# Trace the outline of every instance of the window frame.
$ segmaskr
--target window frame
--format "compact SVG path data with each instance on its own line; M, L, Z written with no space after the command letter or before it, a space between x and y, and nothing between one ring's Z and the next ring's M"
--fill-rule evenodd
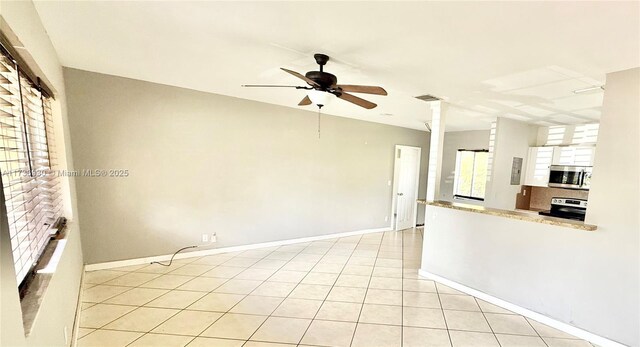
M3 182L5 204L14 197L30 198L29 203L36 201L32 207L20 206L20 213L24 210L20 220L24 219L24 226L16 226L15 211L7 209L7 219L10 234L12 229L26 235L21 242L16 234L11 239L12 255L20 298L22 299L34 276L34 270L43 259L52 239L60 235L66 220L62 215L62 205L60 186L60 178L55 176L53 171L57 164L57 154L54 140L51 104L54 99L51 92L16 53L12 51L11 45L5 45L5 36L0 34L0 56L12 65L7 73L17 80L12 82L13 95L8 88L6 97L14 99L13 111L2 111L15 118L15 122L20 128L15 130L15 141L21 142L23 147L7 150L3 149L3 156L10 156L16 154L24 154L26 161L22 169L28 169L28 172L13 173L9 166L7 172L3 172L0 181L13 182L15 173L26 178L18 178L19 183L12 183L5 187L7 182ZM18 184L22 187L26 184L32 187L28 192L12 191L12 187ZM23 263L22 255L28 255L30 263ZM19 252L18 261L15 252ZM37 193L30 193L36 189ZM16 268L20 265L20 271ZM37 148L32 148L34 144ZM41 241L37 241L39 236Z
M459 181L460 173L460 166L461 152L469 152L473 153L473 159L472 166L471 179L470 194L472 194L475 181L475 173L476 165L475 167L477 153L489 153L489 149L476 149L472 150L468 149L458 149L456 153L456 162L454 170L454 176L453 199L462 199L480 201L484 201L486 194L486 185L485 190L483 197L470 196L458 194ZM485 180L485 183L489 180Z

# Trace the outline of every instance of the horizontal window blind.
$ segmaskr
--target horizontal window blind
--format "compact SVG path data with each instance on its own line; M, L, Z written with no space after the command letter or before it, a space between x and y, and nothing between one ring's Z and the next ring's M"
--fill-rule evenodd
M22 282L39 257L50 238L52 226L60 215L61 205L58 178L52 170L53 160L49 145L53 138L50 100L41 93L38 87L22 75L16 63L3 51L0 60L0 138L1 142L0 159L0 168L7 212L13 257L18 284Z
M48 165L50 169L50 173L45 177L45 181L43 183L43 188L47 192L46 196L48 197L47 206L48 219L55 223L62 215L62 206L63 204L61 190L61 184L59 176L56 172L60 172L55 141L55 137L52 111L51 104L51 99L43 96L44 124L46 128L46 141L48 160Z

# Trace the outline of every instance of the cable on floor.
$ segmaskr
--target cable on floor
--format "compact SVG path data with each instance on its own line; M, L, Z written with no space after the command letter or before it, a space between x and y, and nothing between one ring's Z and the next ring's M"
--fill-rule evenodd
M154 261L149 264L157 264L163 266L167 266L165 267L171 266L173 260L176 255L180 252L187 249L196 248L200 246L194 245L190 246L184 247L175 252L170 259L169 263L167 264L165 264L161 262Z

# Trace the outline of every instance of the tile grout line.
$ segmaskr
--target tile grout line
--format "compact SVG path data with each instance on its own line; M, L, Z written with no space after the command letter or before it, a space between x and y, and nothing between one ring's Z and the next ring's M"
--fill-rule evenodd
M131 291L139 286L132 287L126 286L120 286L130 288L121 293L116 294L105 299L99 302L94 303L88 308L101 304L112 305L104 302L106 301ZM129 313L130 313L136 310L134 309L130 311L119 316L113 320L106 323L98 328L88 328L95 330L77 339L78 341L83 338L101 329L105 326L123 317ZM122 275L115 277L100 283L101 284L96 284L88 289L98 286L103 285L110 286L105 283L110 281L124 276L133 273L140 269L135 269L137 270L127 271ZM140 307L142 306L126 305L121 305L124 306ZM152 301L158 297L152 299L145 303L145 304ZM150 280L139 285L141 285L153 280L153 279ZM81 305L89 302L80 302ZM80 326L80 322L78 328L84 328ZM143 269L149 265L142 267ZM84 292L84 288L80 288ZM162 294L157 297L163 296ZM81 313L83 311L81 308ZM156 278L160 277L161 275L157 277Z
M471 296L478 307L485 321L489 327L494 338L498 344L498 346L502 346L496 335L496 334L486 316L484 312L480 306L477 301L477 298L473 296Z
M127 291L115 295L105 299L103 302L112 298L120 295L139 287L148 282L160 277L164 275L170 274L185 265L192 264L203 257L199 257L173 270L168 272L162 273L158 276L148 281L144 282L136 287L133 287ZM253 266L261 260L265 259L271 254L280 248L276 248L276 249L270 252L261 258L254 258L258 260L251 265L247 267L240 267L246 269L241 272L237 274L230 278L226 279L226 281L217 286L206 294L203 297L213 292L222 285L230 280L235 278L245 271ZM337 244L339 239L336 239L336 241L332 242L332 246L322 254L322 258L320 260L316 261L314 267L318 265L322 260L331 250ZM338 273L338 278L346 266L353 255L353 254L357 248L358 242L355 247L351 250L349 258L345 262L340 273ZM165 289L169 291L178 290L177 288L199 277L204 277L201 275L209 271L205 271L202 274L194 276L189 276L194 278L182 284L177 287L172 289L164 288L160 289ZM268 279L285 266L290 262L294 261L295 256L294 256L274 272L271 276L261 282L267 282ZM249 293L245 295L242 299L228 310L222 314L224 315L228 313L241 301L245 299L254 291L258 288L257 287ZM224 262L217 265L212 268L223 266L234 258L239 257L243 252L234 256ZM304 250L312 246L314 244L311 243L298 252L297 251L296 255L303 254ZM170 319L174 316L185 310L193 304L193 303L184 308L180 310L166 320ZM168 294L169 292L162 294L157 297L150 300L142 305L145 305L150 302L158 298ZM202 332L203 332L216 322L221 316L213 322L198 335L200 337ZM136 310L135 309L113 320L115 321L119 319L128 314ZM144 306L124 305L120 306L130 306L139 308ZM95 330L99 330L114 321L112 321L99 328ZM304 278L296 284L296 288L300 283L301 285ZM309 270L305 276L305 278L313 271ZM333 284L336 285L337 277ZM159 324L158 326L164 324L165 321ZM132 273L140 269L138 269L131 271ZM138 338L142 338L146 333L141 336ZM306 253L309 254L318 254L316 253ZM152 330L158 327L156 325ZM111 279L104 282L105 283L111 280ZM148 332L147 333L151 333L151 330ZM288 253L294 253L293 251ZM326 301L326 296L324 301L322 302ZM254 259L252 258L246 258L249 259ZM271 315L266 318L268 319ZM334 287L332 286L330 290ZM295 288L291 291L295 290ZM201 299L195 301L199 301ZM136 341L134 340L132 343ZM142 267L145 268L147 267ZM283 301L284 303L284 298ZM114 304L117 305L119 304ZM317 316L317 311L316 314Z
M181 264L181 266L179 266L175 269L167 272L161 273L156 277L140 284L124 292L117 294L106 299L96 304L102 304L105 301L125 293L130 291L136 288L147 288L145 287L140 287L143 285L149 282L175 271L183 267L183 266L191 264L200 259L204 257L198 257L189 262L183 263L178 263L176 264ZM95 331L100 330L108 330L106 329L102 329L106 326L121 318L130 313L138 309L143 307L148 303L158 298L167 294L169 293L167 292L155 298L150 300L144 304L139 306L129 305L119 305L122 306L127 306L136 307L136 308L120 316L96 329ZM191 276L183 275L186 277L193 277L193 279L183 283L172 289L166 288L148 288L151 289L159 289L168 290L169 292L175 290L179 287L199 277L203 277L201 275L209 271L206 271L200 275L196 276ZM230 260L242 254L242 252L238 254L233 256L222 263L214 266L213 267L210 271L217 267L218 267ZM162 324L163 324L171 318L176 315L185 310L193 304L194 303L192 303L185 308L180 310L166 320L161 323ZM234 277L231 277L221 284L217 286L206 294L203 297L213 292L213 291L221 286L228 281ZM141 338L152 330L158 327L160 325L158 325L141 336L130 343L132 343ZM143 267L139 269L132 271L128 273L133 273L141 269L151 266L151 264L148 265ZM216 322L220 317L219 318L215 320L212 324ZM82 337L89 335L93 332L92 332ZM182 275L173 275L176 276L184 276ZM263 258L257 258L261 260ZM195 301L198 301L202 298L199 299ZM198 337L197 335L194 339ZM269 253L269 254L273 252L273 251ZM113 305L115 304L111 304L109 305ZM107 282L110 281L109 279ZM244 268L247 269L249 268Z
M382 237L378 245L378 246L375 259L374 264L371 275L369 277L369 281L367 286L365 290L365 293L356 324L349 346L352 346L354 341L358 326L364 306L365 305L368 292L372 277L373 277L373 271L375 271L375 266L377 263L381 245L384 239L384 231Z
M362 239L362 235L356 244L356 246L351 251L349 256L347 260L343 266L341 270L337 275L335 280L334 280L332 285L324 299L323 298L322 303L314 315L314 317L310 320L309 324L300 338L297 345L300 345L305 336L322 308L327 300L328 297L341 275L344 270L353 256L353 254ZM364 302L364 297L363 300Z
M451 336L447 321L442 304L442 302L440 298L440 291L439 291L437 283L434 282L434 286L436 287L436 295L437 295L440 306L440 309L442 313L444 322L445 322L445 326L449 340L450 345L453 346L453 342Z
M166 322L170 319L184 311L194 303L198 301L215 290L216 289L228 282L230 279L228 279L228 280L218 286L211 291L204 295L200 298L196 300L192 303L188 305L184 308L179 310L173 315L151 329L127 345L128 346L132 344L136 341L142 338L146 335L150 333L155 329ZM197 258L192 261L185 264L165 274L169 274L187 265L191 264L201 258ZM170 290L170 292L174 290L177 290L177 288L193 280L193 279L186 282L179 285L175 288ZM265 258L267 256L273 252L273 251L266 255L262 258L258 258L259 260L254 263L254 264ZM220 319L223 315L221 315L221 316L215 319L211 324L212 325L213 324ZM200 333L199 335L192 338L187 345L200 336ZM194 279L200 277L200 276L208 271L205 272L197 276L194 276L193 275ZM238 256L243 253L241 253L235 256L234 256L228 260L226 261L228 261ZM166 294L160 295L163 296L169 293L164 293ZM245 271L241 271L238 275L243 272ZM220 266L221 265L218 265L213 268ZM203 330L204 332L208 327ZM143 307L142 305L138 308ZM154 300L156 299L149 301L150 302ZM235 276L231 278L235 278ZM160 277L163 275L159 276Z
M310 274L312 269L321 261L329 250L327 250L318 261L314 264L314 267L310 269L300 281L296 283L295 287L288 293L286 297L284 297L282 301L274 309L267 317L255 330L247 339L243 345L244 345L251 340L251 339L270 317L272 317L273 312L274 312L285 302L288 297L289 299L289 295L294 292L306 277ZM299 254L303 254L301 253L305 250L304 249L302 250L301 250ZM308 246L306 247L305 248L305 249L308 248L313 242ZM330 250L333 246L330 248L329 248ZM291 261L290 259L289 263ZM312 322L308 323L311 324L311 323Z
M122 315L107 323L99 328L91 328L97 330L106 330L123 331L127 330L107 329L102 329L107 325L115 321L136 310L138 308L147 307L149 306L143 306L154 300L158 298L168 294L170 292L175 290L182 291L177 288L191 281L201 277L210 278L214 277L203 276L201 275L209 271L206 271L199 275L194 276L182 275L174 275L177 276L183 276L194 277L194 278L182 284L177 287L172 289L168 288L148 288L151 289L159 289L168 290L168 292L160 295L146 302L140 306L138 305L114 304L109 303L105 303L105 301L130 291L137 288L146 288L144 287L139 287L149 282L164 275L170 274L183 266L180 266L174 270L160 274L160 276L154 278L135 287L128 287L131 289L107 298L100 302L94 304L104 304L120 306L136 307L133 310ZM272 253L276 251L276 250L270 252L266 255L261 258L246 258L249 259L259 259L256 262L248 267L232 266L233 267L243 268L244 270L236 275L232 277L228 278L220 278L225 280L225 282L221 283L211 290L207 292L201 291L191 291L193 292L206 293L200 298L193 302L195 303L205 296L214 292L218 288L226 283L230 280L236 277L246 270L250 268L261 260L265 259ZM213 312L225 314L229 312L235 305L225 312L216 311L196 310L191 310L189 311L209 312ZM182 309L178 309L177 308L178 312L167 319L168 320L179 313L188 309L194 303L191 303L186 307ZM215 268L220 266L224 266L225 263L238 256L243 253L241 253L228 259L224 262L212 267ZM274 272L274 274L280 269L293 260L294 256L289 260ZM204 329L203 331L207 329L217 321L221 316ZM251 292L248 294L244 294L244 296L238 303L246 298ZM201 258L196 258L196 259L184 265L190 264L196 261ZM297 253L293 252L286 252L291 253L300 254L305 250L303 249ZM172 309L176 309L174 308L159 307L157 308ZM158 327L156 326L146 333L153 333L150 331ZM190 335L184 335L174 334L180 336L192 336ZM159 324L158 326L164 324L165 321ZM140 331L130 331L135 332L140 333ZM111 279L104 282L105 283L111 280ZM197 334L199 335L195 337L198 337L202 334ZM261 282L266 282L266 279ZM231 267L229 265L225 265L228 267ZM147 334L144 332L143 336ZM131 272L137 271L136 269ZM123 287L127 287L129 286L121 286ZM181 290L184 291L189 291L187 290ZM94 333L92 332L88 334ZM134 340L132 343L136 341Z
M105 330L104 327L110 324L132 312L142 307L148 303L158 298L167 294L171 291L176 289L177 287L173 289L165 288L147 288L150 289L157 289L168 290L168 292L160 295L146 302L142 305L132 305L114 304L106 303L106 301L131 291L137 288L146 288L141 286L147 283L170 273L184 266L192 263L203 257L199 257L189 262L176 264L182 264L175 269L171 271L160 273L159 276L155 277L136 286L119 286L131 288L123 292L109 297L99 302L95 303L91 307L95 306L99 304L110 305L114 305L136 307L132 310L123 314L99 327L100 328L94 328L95 330L88 334L82 337L83 338L99 330ZM125 275L135 273L140 270L148 267L153 264L149 264L142 267L131 271L127 271ZM201 276L187 276L190 277L195 277L191 280ZM108 282L116 278L113 278L102 283ZM124 275L116 277L117 278L124 277ZM148 273L142 272L144 274L152 274ZM178 285L178 287L184 284L185 283ZM181 310L175 314L179 314ZM192 281L190 280L184 283ZM217 264L214 268L218 266ZM135 340L131 342L132 344Z
M219 317L201 331L195 338L204 337L201 335L220 319L226 315L231 313L230 311L241 302L247 298L250 294L263 284L276 273L285 266L295 259L295 257L302 253L308 246L307 246L295 254L297 255L293 257L287 261L280 267L270 276L259 285L248 293L249 294L244 294L244 297L226 311ZM265 259L267 257L271 254L279 249L284 246L280 246L268 254L261 258L255 263L244 269L248 269L253 266L261 260ZM241 272L231 278L232 279L238 276ZM249 340L244 340L243 346ZM213 293L217 287L209 293ZM206 338L210 338L212 337L203 336ZM260 327L255 330L257 331ZM260 326L262 326L263 322ZM290 252L293 253L295 252Z
M144 333L140 331L106 328L94 329L96 328L85 328L83 329L101 330L116 331L136 333ZM176 336L189 337L199 337L199 336L173 333L162 333L148 332L152 334ZM441 328L417 326L406 326L412 328L427 329L431 330L446 331L446 328ZM490 333L476 330L448 329L452 331L478 333L483 333L487 334ZM499 333L500 335L504 335L524 337L537 337L533 335L529 335L509 333ZM316 319L322 321L344 323L354 323L356 322L328 319ZM227 339L225 340L245 341L241 339L224 337L215 337L201 336L200 337L208 338ZM373 323L362 323L365 324L380 325L390 327L399 327L395 324ZM567 338L553 337L552 338L560 340L581 341L583 340ZM240 313L235 313L238 315L253 316L265 316L261 315ZM308 318L286 317L282 316L273 316L279 318L306 319L310 319ZM200 311L203 312L224 313L219 311ZM279 342L263 341L255 341L260 342L277 343Z
M327 300L327 298L337 282L344 269L348 264L349 260L353 257L353 254L357 248L362 238L362 235L358 242L352 244L357 245L351 250L347 259L344 263L340 272L336 274L336 278L331 286L331 287L322 301L322 303L314 315L310 320L309 324L300 338L297 344L301 344L302 340L308 331L311 325L316 318L318 314ZM308 271L304 278L300 282L299 281L291 292L292 293L303 282L305 278L311 274L313 270L322 260L335 246L341 238L338 238L333 242L333 246L326 251L323 255L321 259L316 263L312 269ZM273 314L288 297L287 295L283 301L267 318L274 317L281 317L279 316L273 316ZM285 317L280 318L305 319L309 318ZM247 341L247 343L255 333L255 331ZM304 300L310 300L319 301L321 300L309 299ZM322 273L321 271L316 273ZM329 274L335 274L334 272ZM266 342L272 342L271 340ZM256 331L259 330L260 326ZM332 321L331 319L327 321ZM341 322L340 320L336 322Z
M523 317L527 323L533 330L535 333L536 331L537 336L542 340L545 345L545 346L549 347L548 343L544 340L544 339L527 318L523 316Z

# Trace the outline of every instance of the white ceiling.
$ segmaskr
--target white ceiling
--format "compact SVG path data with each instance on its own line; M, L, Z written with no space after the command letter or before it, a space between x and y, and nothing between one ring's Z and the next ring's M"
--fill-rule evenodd
M498 115L543 125L583 123L597 120L600 115L602 91L576 95L573 90L603 84L606 73L640 66L640 2L264 2L77 2L37 1L36 7L64 66L295 107L305 91L290 89L241 89L240 84L299 84L298 79L278 70L282 66L303 73L317 68L312 56L316 51L333 57L325 69L337 75L340 83L382 85L390 96L359 95L380 105L369 111L338 99L322 110L326 113L423 130L430 117L426 103L413 97L429 93L450 102L447 130L483 129Z

